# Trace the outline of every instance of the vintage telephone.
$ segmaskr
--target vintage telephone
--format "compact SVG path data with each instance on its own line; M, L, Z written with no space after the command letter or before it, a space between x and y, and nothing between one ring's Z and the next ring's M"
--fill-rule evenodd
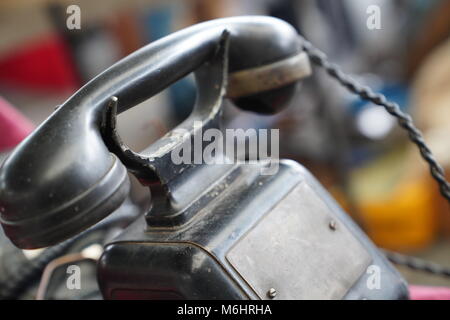
M19 145L4 163L0 172L0 204L2 228L16 246L27 249L51 246L80 233L106 217L119 207L129 192L128 170L150 188L152 204L149 210L106 246L98 266L98 279L104 298L112 299L403 299L408 297L406 283L380 252L301 164L281 159L277 174L265 175L260 172L274 160L262 160L252 163L239 162L222 164L173 164L170 153L181 145L193 143L193 137L208 128L220 128L222 100L227 96L241 109L263 113L274 113L286 106L295 91L297 82L310 73L309 60L300 37L289 24L274 18L253 16L219 19L195 25L150 44L118 62L84 86L55 111L38 129ZM140 154L131 151L122 143L115 129L115 115L151 97L194 70L199 93L194 110L187 120ZM375 288L369 285L373 271L378 272L380 285ZM203 124L200 129L193 124L199 121Z

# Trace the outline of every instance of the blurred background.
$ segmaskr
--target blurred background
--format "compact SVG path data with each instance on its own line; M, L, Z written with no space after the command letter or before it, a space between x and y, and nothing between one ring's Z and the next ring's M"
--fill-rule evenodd
M347 72L357 75L358 80L383 93L412 115L441 164L450 172L450 0L444 0L215 0L123 0L99 1L1 0L0 5L0 157L4 156L75 91L110 65L144 45L177 30L199 22L226 16L263 14L278 17L290 23L303 35L326 53ZM418 152L392 118L381 108L360 100L349 94L319 69L315 69L314 75L305 81L289 108L274 116L262 116L241 112L227 102L225 120L227 127L255 128L280 128L280 157L295 159L310 169L346 210L380 247L410 254L450 266L450 212L448 204L440 197L438 190ZM127 144L137 151L149 145L188 116L195 100L195 83L189 75L153 98L119 116L119 132ZM450 286L449 280L400 268L410 283L417 284ZM66 20L76 11L67 11L70 5L79 6L80 28L68 29Z

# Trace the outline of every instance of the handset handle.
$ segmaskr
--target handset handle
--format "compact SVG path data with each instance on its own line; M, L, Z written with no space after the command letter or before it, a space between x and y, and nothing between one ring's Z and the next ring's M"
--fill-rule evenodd
M52 245L76 234L99 221L115 210L127 196L129 183L125 167L107 147L101 133L102 121L105 109L113 95L118 99L118 113L122 112L151 97L182 77L197 69L215 55L225 30L229 32L228 72L234 72L265 65L284 59L299 53L301 46L296 32L289 24L274 18L254 16L247 16L214 20L189 27L150 44L123 59L93 79L74 94L27 138L20 144L3 164L0 170L0 219L6 234L18 247L28 249ZM274 112L280 104L279 92L284 90L283 97L293 93L293 86L286 86L275 91L264 92L260 95L237 98L235 102L241 107L255 111Z

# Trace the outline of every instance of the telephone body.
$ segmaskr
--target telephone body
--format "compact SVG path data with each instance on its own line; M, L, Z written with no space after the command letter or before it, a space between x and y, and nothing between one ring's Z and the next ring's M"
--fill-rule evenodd
M266 159L251 162L233 161L221 164L189 163L174 164L171 157L173 151L183 145L194 146L195 136L201 131L195 123L201 122L201 129L221 129L222 102L227 97L243 110L264 113L275 113L285 107L292 97L299 81L310 73L308 57L302 50L301 39L290 25L275 18L252 16L213 20L184 29L148 45L115 64L77 91L25 140L19 145L4 163L0 172L1 223L6 234L16 246L26 249L50 246L76 235L99 222L118 208L129 193L128 171L150 188L152 205L146 212L106 246L98 265L98 281L105 299L406 299L408 295L406 283L375 246L306 169L295 161ZM115 115L151 97L190 72L194 72L198 91L194 110L188 119L144 151L136 153L123 144L115 129ZM275 160L279 169L273 175L262 174Z

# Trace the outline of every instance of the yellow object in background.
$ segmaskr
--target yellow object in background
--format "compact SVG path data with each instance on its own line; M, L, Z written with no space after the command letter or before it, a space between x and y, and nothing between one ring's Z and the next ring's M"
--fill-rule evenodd
M429 187L425 181L412 181L400 184L392 193L390 197L377 202L365 201L360 206L360 211L364 214L363 218L368 234L376 244L381 247L394 250L407 251L415 250L423 248L432 243L436 236L436 216L432 206L433 205Z
M437 211L434 201L435 187L425 170L411 171L416 166L410 166L411 161L419 161L408 152L401 150L389 154L375 161L367 167L356 170L352 175L352 192L357 203L359 213L367 233L376 244L383 248L400 251L412 251L421 249L431 244L437 238Z

